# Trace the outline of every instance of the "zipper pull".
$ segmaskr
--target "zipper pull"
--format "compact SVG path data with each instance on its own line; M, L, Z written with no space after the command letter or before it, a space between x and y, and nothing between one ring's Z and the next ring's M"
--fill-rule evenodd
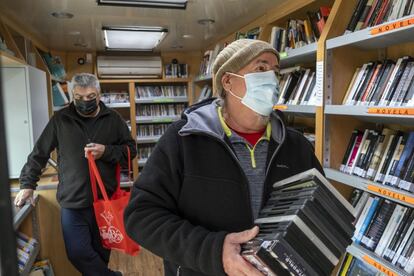
M178 266L176 276L180 276L180 274L181 266Z

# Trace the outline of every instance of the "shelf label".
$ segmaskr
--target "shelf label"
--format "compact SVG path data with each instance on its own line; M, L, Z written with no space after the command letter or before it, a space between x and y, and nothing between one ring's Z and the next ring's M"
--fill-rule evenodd
M414 204L414 197L407 196L403 194L389 190L390 189L387 189L373 185L368 185L367 189L370 191L382 194L384 196L405 202L410 204Z
M373 266L378 270L386 275L391 276L397 276L399 275L393 272L389 269L381 264L377 262L370 257L366 255L364 255L363 258L367 263Z
M175 100L171 98L162 98L160 99L155 99L152 101L159 103L168 102L172 102Z
M414 115L414 108L388 108L375 107L371 108L368 108L368 111L366 111L370 114L375 114L394 115Z
M288 57L288 53L286 52L281 52L279 53L280 59L283 59Z
M163 119L154 119L153 122L161 123L162 122L168 123L173 122L173 119L165 118L161 118Z
M405 19L402 20L387 24L371 29L370 33L372 34L370 35L377 35L386 32L401 28L412 25L414 24L414 17L409 18Z
M274 109L283 110L287 110L288 108L288 106L286 105L276 105L272 108Z
M322 61L317 61L316 68L316 78L315 97L315 101L314 105L318 106L322 106L323 100L323 90L324 70L324 62Z

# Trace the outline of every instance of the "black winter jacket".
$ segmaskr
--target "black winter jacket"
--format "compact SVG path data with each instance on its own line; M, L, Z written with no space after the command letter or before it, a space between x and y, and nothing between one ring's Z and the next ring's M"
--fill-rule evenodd
M136 145L125 122L118 113L108 108L101 102L100 111L91 128L87 128L82 118L78 115L73 103L68 107L57 112L50 120L36 143L21 172L20 181L20 188L30 188L35 189L41 173L52 151L56 148L58 155L58 175L59 181L57 193L57 200L63 208L84 208L92 206L92 196L87 159L84 154L84 146L89 143L96 143L105 145L105 151L102 157L96 162L110 196L116 188L115 168L119 161L124 168L127 164L127 145L130 149L132 158L136 157Z
M225 275L222 262L222 248L225 235L231 232L238 232L251 228L254 223L250 205L249 186L245 175L229 142L224 135L215 135L213 130L201 131L196 129L210 124L198 118L193 129L187 127L192 113L215 103L205 102L189 109L181 120L171 125L158 143L140 176L134 185L129 203L124 216L127 233L145 248L164 258L165 276L184 276ZM285 127L278 114L272 113L272 138L269 145L267 160L267 171L263 196L265 201L270 193L271 186L275 182L312 168L322 169L314 154L313 146L299 132Z

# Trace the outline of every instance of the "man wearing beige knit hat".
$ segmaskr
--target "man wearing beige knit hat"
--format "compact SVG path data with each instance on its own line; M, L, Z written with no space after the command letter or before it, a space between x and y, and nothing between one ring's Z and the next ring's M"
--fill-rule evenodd
M253 226L262 205L269 196L272 184L277 181L312 168L322 169L314 154L312 145L299 133L286 127L279 112L273 111L279 92L279 59L277 51L268 43L256 40L242 39L230 44L218 55L213 67L215 89L218 99L210 99L188 108L184 113L182 119L172 125L159 141L140 176L134 185L130 202L125 212L125 222L127 233L144 247L164 258L164 270L166 276L181 275L190 276L219 275L263 275L241 256L241 244L253 239L258 234L258 228Z

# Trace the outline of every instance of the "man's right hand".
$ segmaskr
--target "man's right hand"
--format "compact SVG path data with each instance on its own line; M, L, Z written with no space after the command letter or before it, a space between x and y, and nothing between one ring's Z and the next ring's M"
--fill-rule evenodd
M34 205L34 197L33 199L34 190L32 189L21 189L15 198L14 202L15 206L19 207L25 204L26 201L29 201L30 204Z
M259 228L256 226L248 230L242 232L234 233L227 234L224 240L222 258L224 270L227 275L232 276L241 276L245 275L252 276L262 276L264 275L255 268L247 261L240 255L241 249L241 244L246 242L254 238L259 232Z

